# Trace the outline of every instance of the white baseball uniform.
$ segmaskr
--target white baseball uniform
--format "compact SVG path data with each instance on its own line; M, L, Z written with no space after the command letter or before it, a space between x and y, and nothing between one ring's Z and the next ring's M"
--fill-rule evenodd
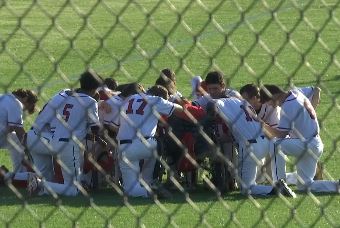
M296 87L292 90L297 90L301 92L303 94L304 94L311 102L314 94L314 87L310 86L308 87Z
M79 175L80 177L83 158L84 147L81 142L85 139L88 127L99 125L98 109L98 105L95 99L84 93L72 92L74 93L66 93L61 95L64 99L57 98L50 101L48 106L44 107L54 112L56 116L57 121L55 121L55 130L51 141L51 145L58 158L60 159L64 183L62 184L45 181L44 184L45 188L43 189L44 193L48 193L47 187L58 194L61 194L71 196L79 194L75 183L79 183Z
M336 192L338 187L338 182L325 180L315 181L313 179L315 175L317 163L322 154L324 146L319 135L319 126L316 113L309 100L302 93L297 90L291 90L289 95L281 106L280 121L278 128L284 131L289 131L290 138L279 139L276 143L276 147L275 153L280 156L278 152L281 150L284 154L296 157L297 159L296 168L297 166L298 181L297 186L299 190L310 190L314 192ZM282 170L278 173L282 174Z
M52 181L54 176L53 163L53 156L55 154L50 144L54 132L57 119L53 108L49 107L51 105L49 101L40 112L37 117L31 129L27 133L27 147L31 154L36 168L40 172L40 176L44 177L48 181ZM56 103L62 102L66 95L66 91L70 92L69 88L61 91L53 97L50 101Z
M119 150L119 165L122 174L124 191L127 195L136 197L140 196L147 197L148 193L145 187L140 185L144 183L150 185L153 179L152 176L156 160L155 154L157 153L157 142L154 137L156 132L157 124L160 118L159 114L170 116L172 113L176 104L155 96L154 96L136 94L129 97L125 100L121 110L122 111L118 122L113 123L120 128L117 135L117 139L119 143L118 152ZM141 178L139 179L140 170L139 163L144 158L144 162L141 174Z
M23 127L23 105L13 94L10 93L6 94L0 95L0 148L5 148L9 150L12 162L13 170L15 172L23 172L27 170L22 163L24 156L24 148L18 138L15 132L8 133L8 127L12 126Z
M273 155L273 143L265 137L262 131L261 123L256 120L257 118L255 112L250 104L243 100L236 98L224 98L216 100L216 104L219 115L223 118L232 132L235 139L239 145L239 154L238 158L239 162L238 167L238 181L240 182L241 192L245 194L264 195L268 194L273 190L273 186L257 185L255 181L257 170L257 165L260 160L270 153ZM276 170L276 158L272 160L272 169ZM274 181L278 179L273 176Z

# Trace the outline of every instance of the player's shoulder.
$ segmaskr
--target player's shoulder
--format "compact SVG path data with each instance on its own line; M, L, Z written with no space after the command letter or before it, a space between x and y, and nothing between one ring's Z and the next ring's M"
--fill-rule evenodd
M5 107L12 108L16 108L23 109L23 104L18 100L20 99L18 99L11 93L6 93L8 94L4 94L3 101L3 102L5 105Z

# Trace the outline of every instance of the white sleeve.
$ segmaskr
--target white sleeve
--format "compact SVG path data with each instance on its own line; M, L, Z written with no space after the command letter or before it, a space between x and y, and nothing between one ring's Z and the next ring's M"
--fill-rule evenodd
M7 111L8 115L7 124L10 126L15 126L22 127L23 125L23 108L22 104L18 101L17 100L13 100L7 107Z
M100 125L99 117L98 112L98 104L97 102L93 102L88 108L88 124L89 126L93 126Z
M164 99L159 97L158 101L156 102L154 106L157 112L159 112L161 114L169 116L173 113L175 107L175 103L170 102Z
M280 118L279 123L277 128L280 130L285 131L290 131L292 126L292 121L290 119L287 114L290 111L290 112L293 110L288 110L287 108L284 108L289 106L282 106L281 109L280 114Z
M301 87L297 89L302 93L310 100L312 99L314 92L314 87L310 87L312 86L308 87Z
M41 132L46 125L51 123L56 117L55 112L55 110L48 102L40 112L37 117L33 125L34 129L39 132Z

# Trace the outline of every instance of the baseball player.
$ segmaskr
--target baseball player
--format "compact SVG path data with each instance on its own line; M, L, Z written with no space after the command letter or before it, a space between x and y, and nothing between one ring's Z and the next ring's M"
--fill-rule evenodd
M198 99L193 101L193 104L205 108L209 101L213 99L217 99L219 98L228 96L229 97L233 97L242 98L240 94L235 90L228 88L226 88L226 83L225 85L224 77L222 73L217 71L213 71L208 73L205 79L205 85L207 89L207 94L206 94Z
M53 155L56 155L51 147L50 142L51 142L57 121L58 121L54 112L49 106L53 104L48 102L39 113L36 119L31 128L27 133L27 148L32 156L36 168L35 170L39 175L39 176L44 178L48 181L54 181L54 176ZM55 95L50 101L56 103L62 102L67 95L71 93L71 89L64 89Z
M268 154L273 155L271 148L273 144L271 142L265 135L252 106L247 101L232 97L234 98L222 98L215 101L215 107L218 114L227 124L239 146L238 167L238 175L241 191L244 194L261 195L270 195L279 192L286 196L295 197L294 193L285 183L283 179L272 178L276 181L276 187L261 185L257 185L255 181L257 170L257 165L258 161L264 158ZM272 167L274 171L276 168L276 159L284 159L280 157L272 159ZM211 107L206 112L211 113Z
M22 89L18 89L10 93L0 95L0 148L5 148L9 150L11 157L13 169L14 173L26 171L26 169L23 163L24 155L25 135L25 131L23 127L23 112L27 110L30 115L34 112L36 103L38 100L37 95L33 91L29 90Z
M179 105L167 101L168 95L167 91L164 87L156 85L152 87L148 90L148 94L143 94L141 93L133 95L127 98L122 105L121 114L118 123L114 123L119 127L117 138L119 144L118 148L119 156L119 165L122 175L124 192L129 196L138 197L148 197L150 194L146 187L151 185L153 180L153 172L156 160L157 141L154 137L156 132L157 124L161 114L169 117L174 112L180 112L184 109ZM139 161L143 159L144 161L143 167L141 171L141 177L139 180L140 170ZM157 192L159 195L161 192Z
M52 99L45 108L49 112L54 112L58 121L56 121L53 137L51 141L51 145L58 158L60 161L64 183L55 183L47 181L42 181L34 175L31 175L29 179L28 190L29 195L37 194L47 194L51 191L61 195L73 196L78 194L78 186L80 183L80 179L84 147L81 142L84 140L87 132L87 128L90 127L94 135L98 134L99 128L98 105L96 101L92 96L96 93L96 89L101 85L101 80L94 71L88 70L81 75L80 80L80 89L64 94L64 99Z
M278 107L275 108L267 103L261 103L261 91L259 87L254 84L246 84L240 89L240 93L245 100L252 106L257 114L258 118L259 118L267 124L272 127L277 127L279 120L279 114L280 108ZM270 155L268 155L259 163L258 170L256 179L256 183L262 183L267 180L271 180L272 173L271 168Z
M266 90L270 93L267 97L267 99L272 105L281 107L280 116L280 121L277 129L264 125L266 130L274 137L280 138L275 144L275 153L276 157L283 156L278 152L282 151L285 155L297 157L297 161L296 165L297 169L298 181L297 186L299 190L317 192L337 192L339 187L338 181L318 180L314 181L313 179L315 175L317 163L322 154L324 146L319 135L319 126L315 110L308 99L299 90L291 90L286 92L277 86L273 85L265 85ZM286 167L279 164L275 174L280 178L286 178L285 174L286 173L279 169ZM285 162L285 159L280 159L279 162ZM291 137L286 138L287 134Z

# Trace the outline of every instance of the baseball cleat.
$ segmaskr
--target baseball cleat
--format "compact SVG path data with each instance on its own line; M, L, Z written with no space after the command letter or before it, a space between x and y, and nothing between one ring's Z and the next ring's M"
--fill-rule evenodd
M276 184L275 188L276 188L278 194L281 194L287 197L297 198L296 197L296 195L292 189L290 188L289 187L283 179L280 179Z

